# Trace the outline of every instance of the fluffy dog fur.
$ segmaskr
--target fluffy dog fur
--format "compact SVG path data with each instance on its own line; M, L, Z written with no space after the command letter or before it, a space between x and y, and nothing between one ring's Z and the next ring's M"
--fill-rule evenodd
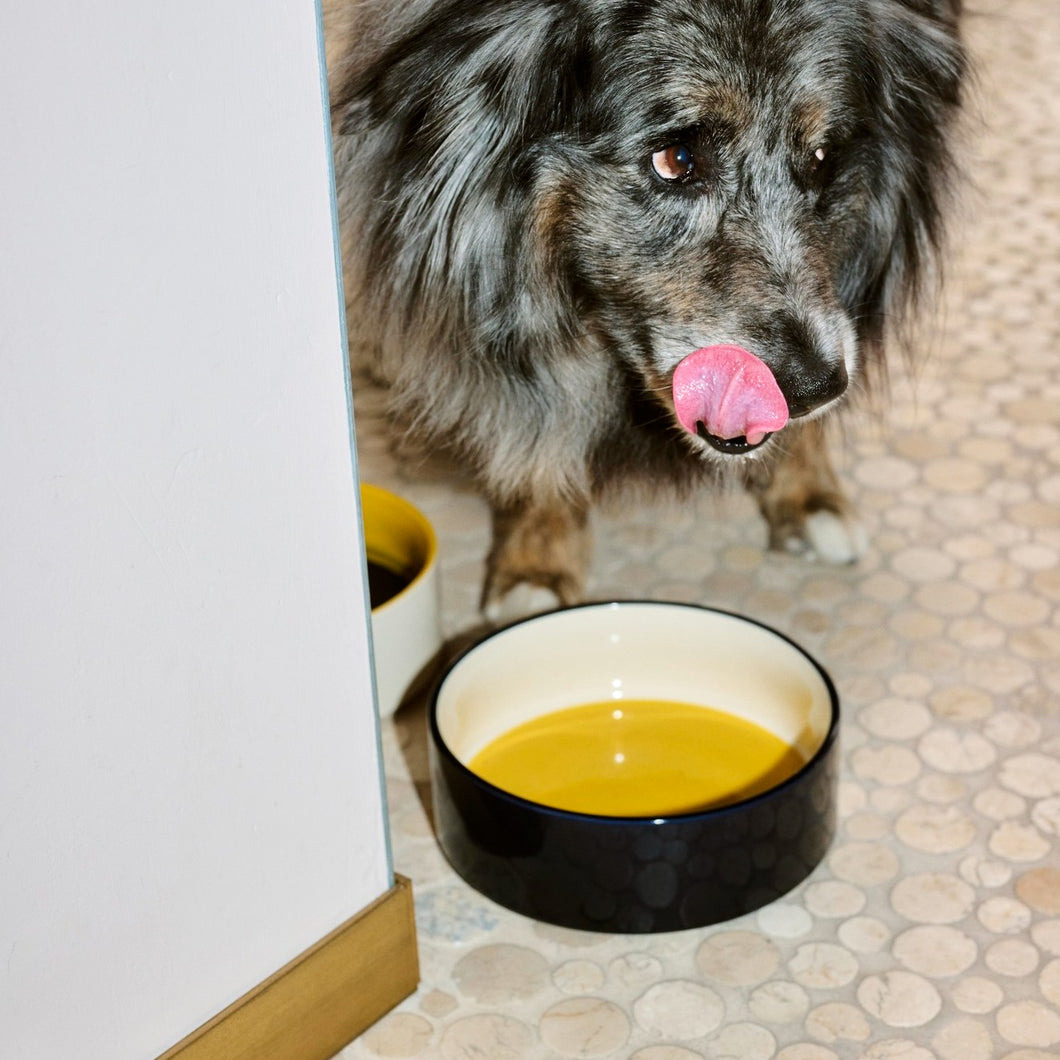
M324 0L340 216L352 351L389 382L395 415L419 438L449 447L473 470L493 508L494 534L482 599L488 610L519 582L544 587L566 604L581 597L588 554L588 512L601 493L637 479L679 486L736 480L756 493L775 547L808 546L839 562L856 556L858 532L824 447L822 418L882 373L885 335L916 294L939 245L965 61L957 30L959 0L554 0ZM676 364L696 348L737 342L768 363L793 413L790 425L747 454L721 453L677 424L669 385ZM660 156L693 168L657 171Z

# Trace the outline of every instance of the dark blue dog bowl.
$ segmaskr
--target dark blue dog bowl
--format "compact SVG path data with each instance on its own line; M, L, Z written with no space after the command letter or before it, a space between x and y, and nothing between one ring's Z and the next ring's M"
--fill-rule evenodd
M803 880L821 860L835 835L839 701L829 676L812 657L782 634L744 617L700 606L658 602L614 602L570 608L532 617L492 633L456 659L441 678L430 701L431 764L435 825L444 855L463 879L491 900L529 917L572 928L621 933L663 932L718 923L749 913L779 898ZM666 816L615 817L553 809L509 793L479 777L466 765L484 745L521 722L564 707L622 697L701 703L753 720L795 747L804 763L793 775L761 794L714 809Z

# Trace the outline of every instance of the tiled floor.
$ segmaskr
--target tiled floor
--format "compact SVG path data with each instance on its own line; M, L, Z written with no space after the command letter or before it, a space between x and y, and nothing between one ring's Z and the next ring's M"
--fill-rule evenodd
M652 508L618 507L598 515L591 594L695 600L747 612L802 641L833 672L844 702L840 832L830 855L810 879L777 904L724 926L665 935L607 936L557 930L504 911L465 886L441 857L423 809L424 739L421 713L384 723L384 744L396 869L414 881L422 971L420 990L343 1052L344 1060L409 1057L473 1060L607 1056L625 1060L835 1060L1036 1060L1060 1056L1060 6L1053 0L980 0L967 25L979 68L981 123L970 136L973 180L932 348L914 383L899 376L888 417L849 425L842 471L872 539L868 555L854 568L830 568L764 551L764 529L743 496ZM445 623L451 634L473 623L487 529L486 511L469 486L449 471L394 453L386 440L378 393L359 381L355 404L363 477L403 493L428 513L440 534Z

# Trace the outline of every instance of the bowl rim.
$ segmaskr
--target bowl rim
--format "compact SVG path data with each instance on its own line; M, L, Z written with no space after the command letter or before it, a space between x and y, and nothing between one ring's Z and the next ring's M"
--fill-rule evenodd
M445 666L433 684L428 703L428 720L432 746L445 760L448 765L492 795L523 809L567 820L602 825L660 825L674 822L689 823L701 820L718 820L772 800L813 772L838 739L840 716L839 695L830 674L812 654L789 636L762 621L728 609L690 602L634 598L616 599L612 598L585 602L523 617L494 628L456 654ZM706 611L755 626L793 647L803 656L823 681L829 697L829 724L824 739L811 757L797 770L778 784L758 793L721 806L688 812L658 815L610 815L568 810L540 803L499 787L473 771L457 757L442 736L437 717L439 696L446 680L461 661L495 637L517 627L576 610L622 607L628 605L645 605Z

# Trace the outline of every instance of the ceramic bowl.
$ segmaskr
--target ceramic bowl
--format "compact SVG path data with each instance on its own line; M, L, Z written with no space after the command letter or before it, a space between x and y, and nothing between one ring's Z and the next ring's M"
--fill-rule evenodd
M369 484L361 484L361 504L371 604L372 647L378 710L382 717L390 716L399 707L411 685L435 656L442 643L437 563L438 547L433 527L424 514L409 501L383 488Z
M495 902L530 917L566 927L619 933L658 932L697 927L729 920L773 902L803 880L821 860L835 835L839 700L829 675L807 652L778 632L742 616L695 605L661 602L620 601L580 606L531 617L490 634L448 664L429 702L430 761L435 827L444 854L463 879ZM468 765L485 745L516 726L557 709L611 698L667 700L710 706L757 723L799 752L795 771L758 794L708 809L624 817L557 809L507 791L476 774Z

